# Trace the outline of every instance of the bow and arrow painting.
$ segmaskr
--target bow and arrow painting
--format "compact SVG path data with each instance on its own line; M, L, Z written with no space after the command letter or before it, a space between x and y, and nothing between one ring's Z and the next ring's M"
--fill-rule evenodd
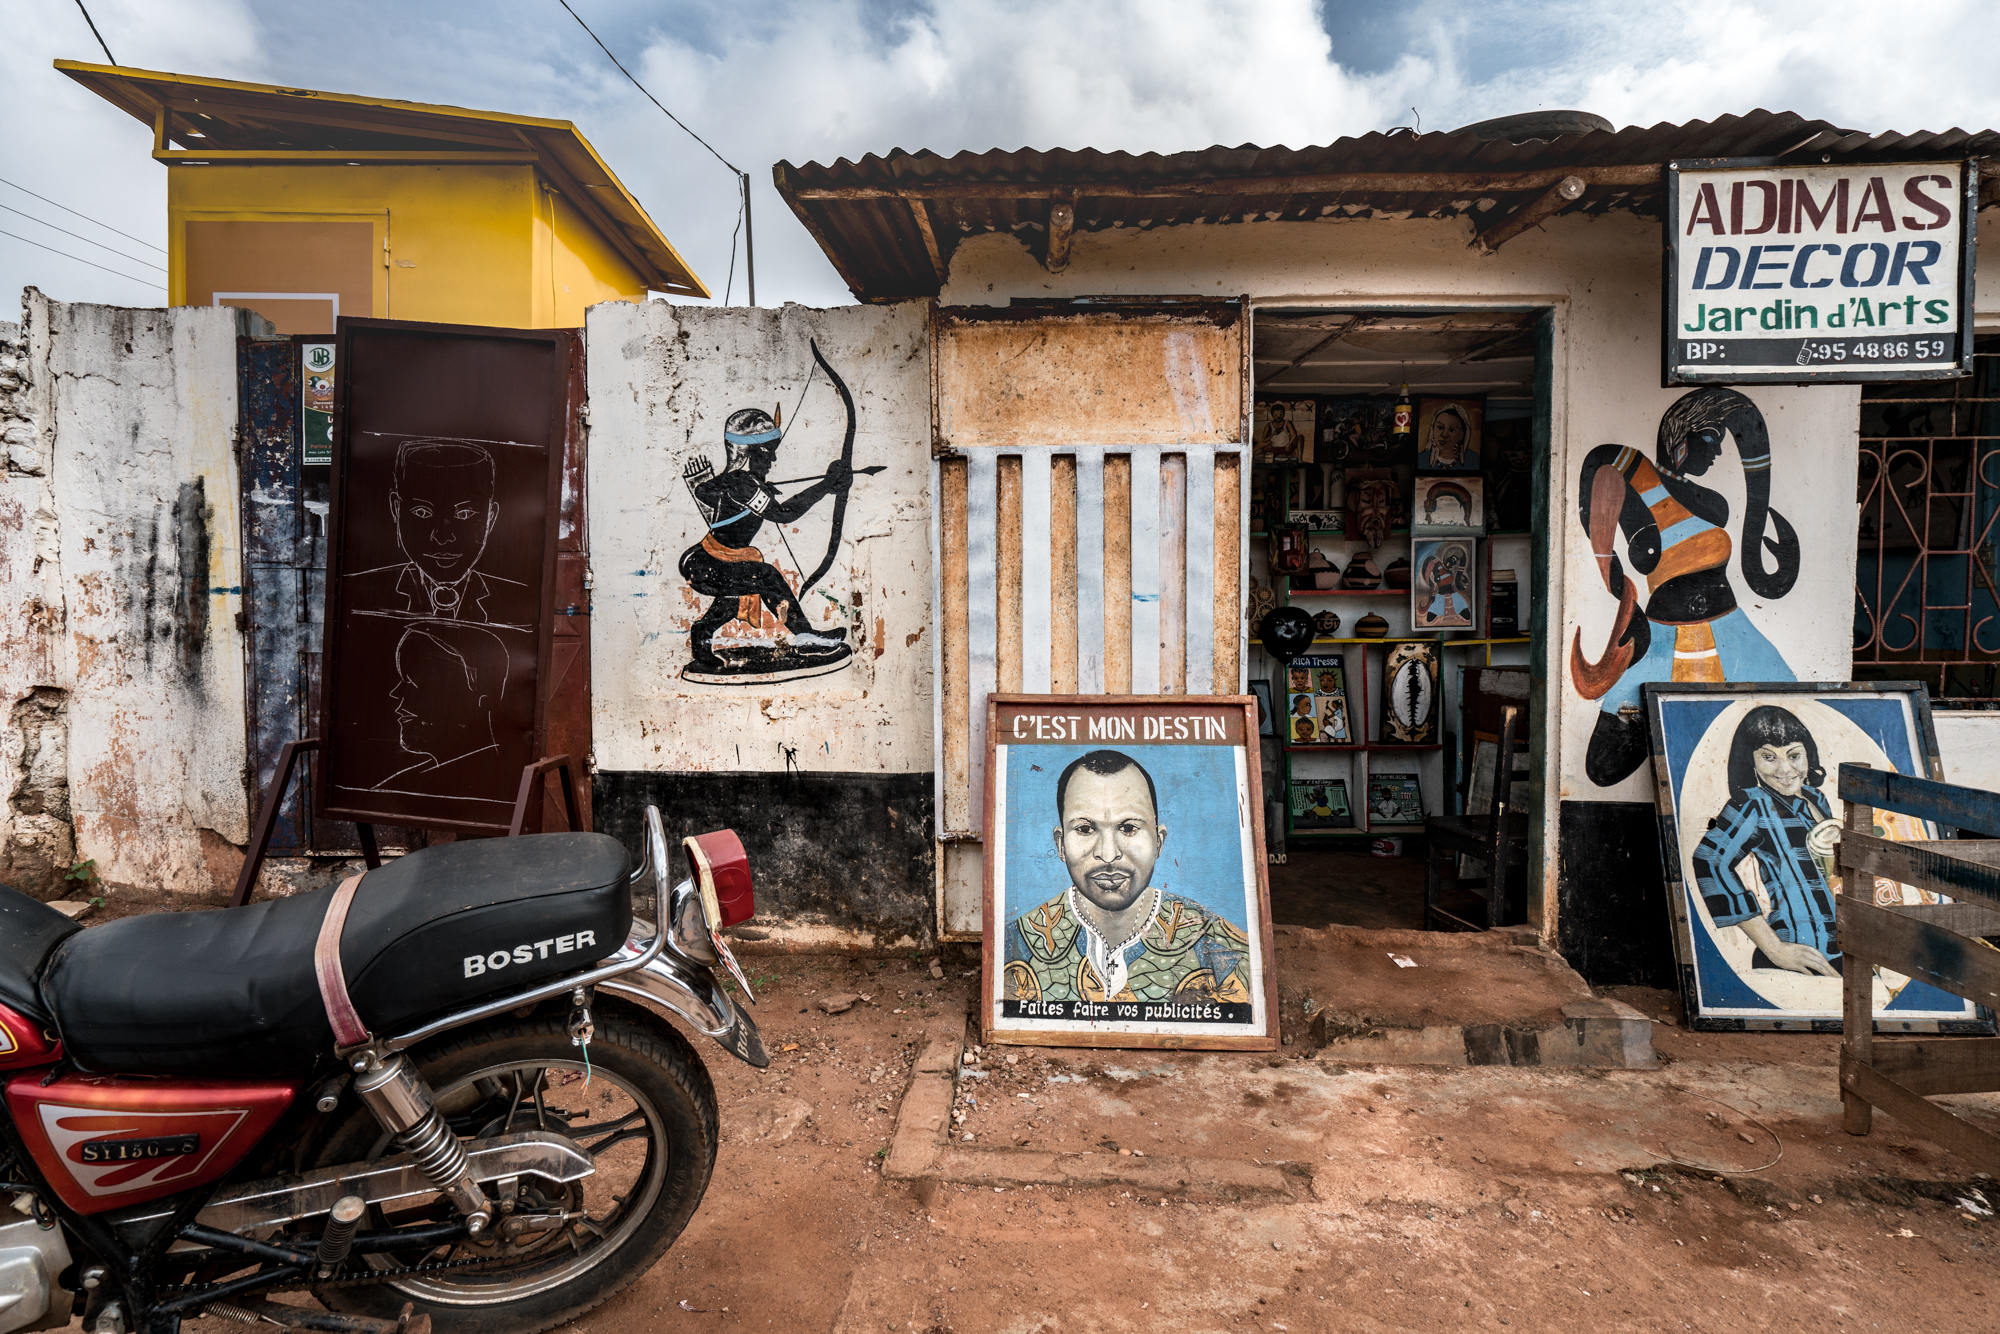
M1733 388L1703 387L1675 401L1661 417L1653 460L1628 445L1604 444L1588 452L1580 473L1580 513L1603 584L1619 604L1605 649L1595 661L1586 656L1579 630L1571 644L1570 675L1577 693L1601 706L1586 756L1586 774L1599 787L1614 786L1638 770L1650 755L1647 727L1640 708L1640 685L1649 682L1782 682L1796 680L1794 670L1739 604L1729 575L1732 556L1737 556L1742 580L1758 598L1774 601L1789 595L1800 571L1800 544L1794 527L1771 505L1773 478L1771 445L1764 417L1752 401ZM1731 437L1741 462L1747 509L1733 538L1729 502L1720 492L1698 482L1719 462ZM1643 605L1633 574L1647 581Z
M731 412L723 427L724 465L719 472L705 454L686 464L683 477L707 531L680 556L679 571L696 593L712 600L689 630L691 657L682 678L715 685L765 684L825 675L842 669L854 654L846 625L815 627L805 614L806 597L831 568L840 546L852 480L884 471L882 466L852 467L857 414L849 387L813 343L814 374L824 373L845 411L845 432L839 455L816 476L773 480L769 478L791 433L777 414L750 407ZM825 501L830 502L826 550L817 567L794 582L779 568L766 525L796 570L803 570L784 531ZM798 402L802 406L813 382L810 374ZM788 495L779 488L802 484ZM795 405L794 426L802 419Z

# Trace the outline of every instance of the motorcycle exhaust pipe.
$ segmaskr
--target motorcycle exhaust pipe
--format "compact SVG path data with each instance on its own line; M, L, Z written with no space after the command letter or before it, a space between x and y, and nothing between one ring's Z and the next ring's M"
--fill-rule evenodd
M391 1055L385 1060L372 1052L356 1059L354 1088L364 1104L410 1157L429 1182L449 1198L465 1219L469 1234L476 1238L492 1220L492 1207L471 1171L462 1145L433 1104L430 1090L400 1053Z

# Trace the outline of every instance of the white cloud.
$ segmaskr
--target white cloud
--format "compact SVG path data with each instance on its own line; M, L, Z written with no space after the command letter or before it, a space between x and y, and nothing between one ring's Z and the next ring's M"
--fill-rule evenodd
M1645 8L1596 0L1481 4L1425 0L1391 12L1362 5L1371 47L1343 51L1327 33L1357 31L1335 0L1325 20L1315 0L889 0L774 0L757 8L705 0L571 0L657 95L753 177L762 300L846 301L846 290L770 186L769 164L908 150L1080 147L1160 152L1245 143L1303 146L1408 121L1415 105L1427 130L1535 107L1583 107L1623 124L1702 119L1758 107L1789 109L1865 130L2000 126L2000 88L1983 69L2000 35L2000 6L1943 0L1919 7L1841 0L1702 0ZM700 273L720 291L728 270L736 187L725 171L632 90L553 0L461 0L414 7L401 0L325 0L309 8L165 0L89 0L119 60L148 67L565 117L576 120ZM0 143L0 175L163 244L165 170L146 159L146 129L48 68L55 55L91 58L96 48L72 4L0 0L0 97L10 132ZM0 237L0 292L33 282L62 297L145 302L146 289ZM0 227L114 261L0 213ZM63 216L0 187L0 201L61 222Z

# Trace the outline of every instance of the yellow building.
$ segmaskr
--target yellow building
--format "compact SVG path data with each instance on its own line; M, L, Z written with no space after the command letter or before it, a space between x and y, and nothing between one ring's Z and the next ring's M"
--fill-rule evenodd
M153 158L169 166L170 303L248 307L270 319L281 333L331 333L338 314L514 327L580 326L587 306L610 300L643 301L648 290L703 298L711 294L571 122L57 60L56 67L153 129Z

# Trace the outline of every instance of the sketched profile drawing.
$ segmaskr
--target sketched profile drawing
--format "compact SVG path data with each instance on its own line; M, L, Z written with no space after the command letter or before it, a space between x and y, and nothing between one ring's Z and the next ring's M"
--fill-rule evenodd
M500 514L494 457L483 445L461 441L418 439L404 441L397 449L388 506L403 561L347 575L347 605L359 614L495 623L505 620L506 599L526 586L477 569Z
M400 749L399 767L373 786L377 791L419 783L425 792L447 795L477 792L491 786L492 767L498 754L493 715L504 699L509 673L509 652L499 637L482 627L450 622L428 621L405 628L395 649L396 684L391 690Z

